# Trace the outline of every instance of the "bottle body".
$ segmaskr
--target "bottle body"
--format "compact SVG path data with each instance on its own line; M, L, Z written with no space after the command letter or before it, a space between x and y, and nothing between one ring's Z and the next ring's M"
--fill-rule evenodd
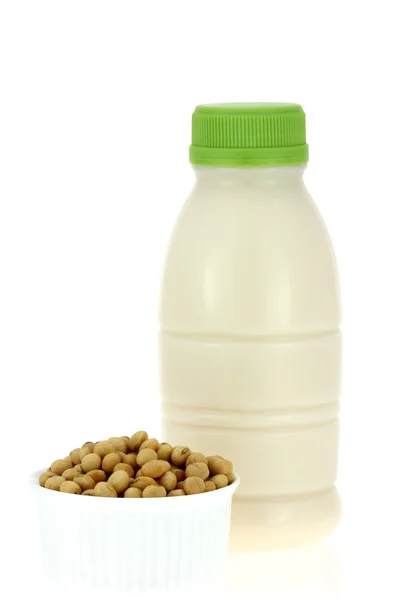
M237 494L238 501L267 502L276 498L318 493L333 487L337 472L341 349L339 292L336 265L330 239L317 209L303 183L304 164L289 167L239 168L196 167L197 182L183 209L173 232L166 258L161 289L159 346L163 436L172 443L187 444L192 450L224 455L232 460L242 482Z

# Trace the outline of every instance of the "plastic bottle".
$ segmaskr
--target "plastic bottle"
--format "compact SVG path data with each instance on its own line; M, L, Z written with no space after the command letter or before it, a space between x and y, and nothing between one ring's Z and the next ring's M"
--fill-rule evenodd
M225 456L232 460L242 479L233 513L240 548L246 544L257 548L298 545L323 536L331 530L338 517L339 503L334 484L337 476L341 354L340 305L336 264L329 236L319 213L304 184L303 175L308 159L304 112L299 104L252 104L199 105L193 114L190 158L197 180L176 223L167 252L161 288L159 348L163 435L171 443L187 444L192 450Z

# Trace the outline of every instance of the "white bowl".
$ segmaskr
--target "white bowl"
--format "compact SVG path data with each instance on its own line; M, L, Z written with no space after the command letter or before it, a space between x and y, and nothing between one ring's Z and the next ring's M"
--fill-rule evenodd
M31 484L38 504L45 570L50 578L62 582L63 587L68 586L95 591L110 592L150 592L158 590L166 592L189 589L199 591L205 583L207 588L220 583L224 574L229 538L232 497L240 482L237 476L230 486L212 492L191 496L142 499L126 499L104 498L66 494L40 487L38 479L43 470L31 475Z

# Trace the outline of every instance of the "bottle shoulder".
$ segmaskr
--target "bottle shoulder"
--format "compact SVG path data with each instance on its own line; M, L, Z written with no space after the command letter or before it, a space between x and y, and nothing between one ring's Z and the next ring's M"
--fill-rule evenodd
M336 262L328 232L316 206L305 187L301 185L266 189L254 187L250 189L226 187L212 188L206 191L196 186L188 198L175 225L167 252L162 280L160 304L160 320L163 327L178 331L227 332L249 335L258 334L319 331L337 327L340 320L339 292Z

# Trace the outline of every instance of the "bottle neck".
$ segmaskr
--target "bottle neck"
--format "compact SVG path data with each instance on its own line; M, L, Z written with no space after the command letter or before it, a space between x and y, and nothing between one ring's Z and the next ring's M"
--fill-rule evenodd
M219 167L197 166L192 166L196 177L196 186L207 187L221 186L226 187L232 186L261 187L267 186L272 187L292 186L303 185L303 177L307 164L299 164L301 165L274 167L253 167L231 168Z

